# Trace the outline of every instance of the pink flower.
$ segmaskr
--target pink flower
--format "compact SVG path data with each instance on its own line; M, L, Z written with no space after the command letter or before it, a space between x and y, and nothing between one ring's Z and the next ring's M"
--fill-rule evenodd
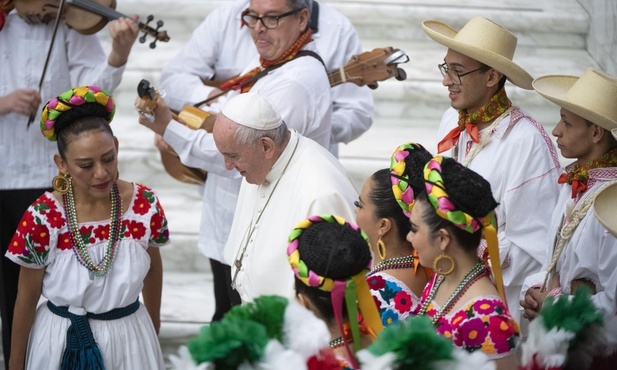
M514 346L514 340L518 335L519 332L518 327L512 319L504 316L490 316L488 326L489 335L495 346L495 348L498 354L509 352Z
M454 343L458 346L466 348L472 348L481 347L486 338L488 334L488 330L484 323L480 318L477 317L463 322L460 327L456 334L454 339Z
M475 301L473 305L473 310L479 314L482 315L487 315L491 314L495 312L495 302L494 300L486 299L480 299L476 301Z

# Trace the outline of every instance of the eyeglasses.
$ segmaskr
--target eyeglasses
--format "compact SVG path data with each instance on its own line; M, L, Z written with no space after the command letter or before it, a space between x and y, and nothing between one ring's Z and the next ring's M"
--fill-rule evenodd
M484 71L488 70L488 66L484 65L474 70L464 73L460 74L456 71L449 68L446 63L437 65L443 77L446 77L446 75L449 77L454 85L462 85L461 77L468 75L475 72L483 70Z
M296 9L277 16L266 15L266 16L259 17L255 15L249 14L247 9L242 15L242 20L246 23L248 27L252 29L256 27L258 21L261 21L262 25L267 29L273 29L278 28L279 20L283 18L291 15L296 14L303 9Z

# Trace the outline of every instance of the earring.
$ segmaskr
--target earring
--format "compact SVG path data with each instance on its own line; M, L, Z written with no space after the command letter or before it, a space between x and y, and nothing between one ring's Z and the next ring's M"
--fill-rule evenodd
M57 191L62 194L63 194L69 191L70 185L70 176L64 174L60 172L59 171L59 175L55 176L52 180L52 185L53 189Z
M386 258L386 246L385 244L380 237L377 243L377 247L379 256L382 260L385 260Z
M454 259L450 256L442 252L441 254L434 259L433 264L433 270L437 273L441 275L448 275L452 273L455 267L455 263ZM450 264L449 268L443 268L446 266L439 266L440 264L443 265L443 261L446 261L450 263Z

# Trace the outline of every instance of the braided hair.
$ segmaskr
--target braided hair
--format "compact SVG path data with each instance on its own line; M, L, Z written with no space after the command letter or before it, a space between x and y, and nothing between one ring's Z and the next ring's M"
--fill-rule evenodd
M474 218L478 219L484 217L496 208L498 204L492 194L490 183L477 173L459 163L454 159L444 157L441 165L443 182L447 185L448 199L461 211ZM467 251L476 250L480 243L482 236L482 227L471 233L455 225L451 222L441 217L430 204L428 195L425 190L415 200L426 203L422 217L427 224L431 232L436 232L440 229L446 229L461 246Z
M319 275L334 280L345 280L367 268L372 258L370 248L362 235L348 224L341 224L329 222L319 222L311 225L303 231L298 240L298 250L307 268ZM328 321L334 320L334 315L330 292L323 290L318 287L312 287L307 285L296 276L295 281L296 293L307 297L315 307L321 317Z

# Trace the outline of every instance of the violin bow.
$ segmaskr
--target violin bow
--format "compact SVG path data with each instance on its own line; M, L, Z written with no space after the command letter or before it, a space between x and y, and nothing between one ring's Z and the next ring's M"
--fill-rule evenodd
M55 19L53 32L49 48L47 54L43 70L40 79L38 87L38 92L40 95L44 79L49 62L51 53L56 37L57 31L59 24L60 17L64 8L65 0L60 0L58 11ZM27 130L35 120L36 114L31 114L27 126Z

